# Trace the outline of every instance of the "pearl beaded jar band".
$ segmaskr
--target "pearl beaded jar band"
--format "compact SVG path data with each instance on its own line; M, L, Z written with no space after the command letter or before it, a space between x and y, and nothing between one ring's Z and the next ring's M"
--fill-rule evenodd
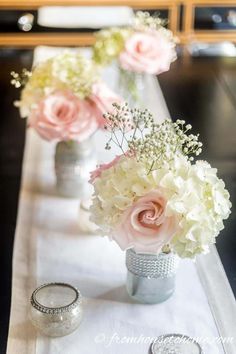
M137 254L133 249L129 249L126 253L126 265L128 270L134 274L144 277L149 278L164 278L169 277L176 273L178 267L179 261L179 257L171 253L166 254L162 253L157 255L147 254Z

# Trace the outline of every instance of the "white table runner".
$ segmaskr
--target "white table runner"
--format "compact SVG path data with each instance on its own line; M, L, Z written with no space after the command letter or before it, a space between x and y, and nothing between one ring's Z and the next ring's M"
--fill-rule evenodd
M220 335L231 336L234 332L233 323L235 307L231 291L218 256L214 251L213 255L219 264L214 261L214 270L212 271L212 256L201 257L197 267L189 260L182 261L178 274L175 294L165 303L154 305L145 305L133 303L126 294L125 285L126 270L123 253L116 244L98 236L85 235L79 232L78 201L58 197L55 190L55 180L53 166L54 145L41 140L32 130L28 130L24 158L23 173L14 249L13 266L12 302L7 354L95 354L147 353L151 342L151 338L168 333L180 333L199 338L206 354L235 354L235 343L226 344L225 349L217 342ZM84 318L80 327L77 331L68 336L54 339L42 336L35 331L28 321L29 296L36 286L51 281L69 282L79 288L84 297ZM148 88L151 97L149 107L163 120L168 114L158 83L150 81ZM104 133L99 131L96 135L97 151L102 160L107 153L104 149ZM225 314L225 322L218 301L227 296L228 303ZM52 54L52 49L40 48L37 52L37 59ZM214 285L220 289L220 299L214 292ZM223 283L222 288L216 281L220 278ZM230 323L227 328L228 318ZM207 268L203 271L207 262Z

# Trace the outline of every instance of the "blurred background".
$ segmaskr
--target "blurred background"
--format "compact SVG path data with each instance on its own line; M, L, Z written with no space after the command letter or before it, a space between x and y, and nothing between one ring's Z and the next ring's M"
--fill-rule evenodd
M217 167L231 194L231 199L234 205L236 198L236 49L236 2L228 0L119 0L105 0L101 1L91 0L0 0L0 98L1 102L0 115L0 216L1 234L0 238L1 294L1 315L0 322L1 334L0 343L6 343L10 303L12 254L17 213L25 135L26 121L19 118L18 110L13 105L19 94L10 84L10 74L12 70L19 72L23 67L31 69L34 48L39 45L68 46L88 46L94 43L94 31L109 26L122 26L128 24L134 11L143 10L158 14L168 21L166 25L179 38L178 51L178 60L172 64L170 71L157 76L172 119L182 118L193 125L195 134L199 132L205 148L201 159L206 158L213 166ZM218 239L217 247L223 264L234 293L236 294L236 220L235 207L233 207L232 216ZM0 352L4 353L5 345L1 344Z

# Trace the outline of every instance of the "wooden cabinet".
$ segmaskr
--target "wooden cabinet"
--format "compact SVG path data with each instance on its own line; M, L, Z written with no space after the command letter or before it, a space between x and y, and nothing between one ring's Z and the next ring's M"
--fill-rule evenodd
M183 30L178 33L181 43L185 44L194 41L216 42L221 41L228 40L236 43L236 21L234 26L230 26L223 28L219 25L214 27L211 29L202 28L202 29L197 28L196 23L196 17L198 9L203 9L207 10L217 8L225 9L226 13L228 9L233 9L230 11L235 11L235 17L236 15L236 0L187 0L183 1L184 6L183 23ZM213 13L212 16L217 15L217 10L216 13ZM217 17L215 21L217 21Z
M179 38L181 44L187 44L193 41L198 41L213 42L225 40L236 42L236 4L235 0L153 0L104 0L100 1L96 0L1 0L0 5L0 46L22 46L22 47L39 45L76 46L80 46L91 45L94 41L93 31L83 29L81 30L46 29L34 24L32 28L29 32L24 32L17 28L17 23L7 27L2 26L7 22L5 15L9 16L12 21L18 21L18 16L22 16L24 12L30 13L37 17L37 9L42 6L113 6L118 5L129 6L136 10L163 11L168 17L168 26ZM2 17L5 21L1 21ZM12 30L8 30L11 26Z

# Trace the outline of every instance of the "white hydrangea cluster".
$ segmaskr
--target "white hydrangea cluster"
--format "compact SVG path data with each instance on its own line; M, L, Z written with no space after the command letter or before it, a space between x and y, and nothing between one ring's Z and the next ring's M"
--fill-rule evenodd
M138 163L135 158L121 157L118 163L108 169L104 170L99 178L96 178L94 182L93 181L95 199L93 199L93 203L91 207L91 219L100 227L104 234L108 234L109 235L118 222L122 214L138 197L142 196L152 189L153 185L150 182L151 175L148 175L144 164Z
M38 64L28 76L27 82L25 82L26 77L13 72L12 71L13 80L10 82L16 87L25 86L21 92L21 100L15 104L20 108L20 113L22 117L27 117L32 109L36 107L39 101L47 95L58 90L69 90L82 99L90 95L92 86L99 78L99 69L91 60L86 58L79 53L66 51L56 56Z
M170 163L163 164L162 167L147 174L147 167L144 161L138 161L133 157L123 156L111 167L103 170L100 176L95 179L93 183L95 190L93 204L91 208L92 216L92 221L97 224L105 235L110 235L119 222L125 210L141 197L154 190L161 188L166 199L167 203L165 212L167 216L175 215L178 220L179 227L169 244L170 248L182 258L188 257L192 258L199 253L208 253L209 245L215 242L215 238L223 227L223 220L229 216L231 205L228 192L223 181L217 177L217 170L213 168L205 161L199 161L193 164L184 156L179 155Z

